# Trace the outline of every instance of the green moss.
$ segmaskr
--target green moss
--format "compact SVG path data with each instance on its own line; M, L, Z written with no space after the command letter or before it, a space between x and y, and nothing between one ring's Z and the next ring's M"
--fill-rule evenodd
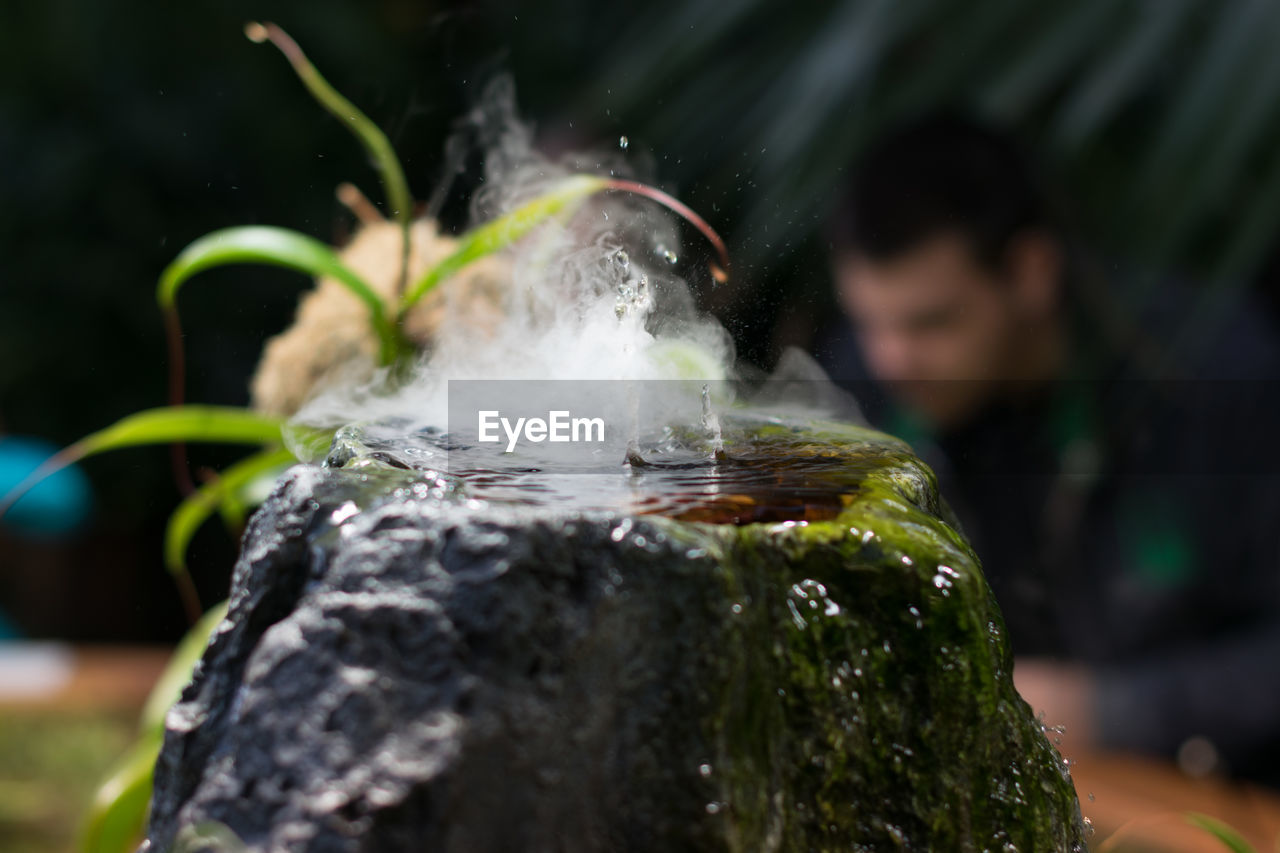
M715 541L727 598L736 605L722 646L732 657L728 687L709 726L720 753L718 772L722 801L731 811L737 850L757 849L758 838L775 838L782 850L846 849L851 837L866 849L1084 849L1078 802L1061 759L1012 685L1010 652L1000 616L976 556L939 507L933 474L896 442L845 427L835 443L809 435L808 449L844 453L857 477L844 513L832 521L709 527L702 532Z

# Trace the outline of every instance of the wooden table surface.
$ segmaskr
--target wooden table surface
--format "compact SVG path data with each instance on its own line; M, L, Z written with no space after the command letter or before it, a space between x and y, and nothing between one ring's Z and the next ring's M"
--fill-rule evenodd
M1089 846L1096 853L1117 853L1121 851L1166 851L1170 853L1224 853L1228 849L1210 834L1186 822L1187 812L1199 812L1216 818L1232 826L1261 853L1280 850L1280 792L1219 778L1192 779L1171 763L1145 758L1115 755L1083 755L1073 762L1071 770L1084 816L1092 821L1094 833Z
M140 710L172 652L171 648L156 646L74 646L58 643L32 642L0 642L0 708L17 709L100 710L106 712Z

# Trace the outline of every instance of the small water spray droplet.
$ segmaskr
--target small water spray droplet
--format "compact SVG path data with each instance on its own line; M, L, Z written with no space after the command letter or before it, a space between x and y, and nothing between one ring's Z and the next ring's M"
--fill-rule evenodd
M629 146L629 140L627 136L623 135L619 139L619 146L621 150L627 150Z
M724 456L722 432L718 417L711 405L709 384L704 383L701 390L702 404L702 427L711 434L712 444L712 454L714 458L720 459Z

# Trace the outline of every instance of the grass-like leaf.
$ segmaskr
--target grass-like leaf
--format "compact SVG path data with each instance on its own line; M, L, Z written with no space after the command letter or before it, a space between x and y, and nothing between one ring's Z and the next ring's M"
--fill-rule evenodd
M160 407L137 412L75 443L67 451L78 451L79 458L109 450L152 444L185 441L243 444L257 444L280 440L282 424L280 419L237 407L191 405L179 407Z
M1186 815L1187 822L1211 834L1229 850L1233 853L1256 853L1256 849L1233 828L1221 820L1202 813L1191 812Z
M185 555L188 544L198 528L226 502L234 499L238 490L258 477L295 461L293 453L281 447L272 447L240 461L223 472L214 480L187 497L171 515L166 528L164 550L166 568L173 574L186 573Z
M156 407L136 413L84 438L49 458L0 500L0 515L38 482L56 471L85 458L105 451L143 445L188 441L251 444L262 444L281 441L281 420L240 408L211 406Z
M81 832L80 849L83 853L133 853L143 832L153 785L154 768L163 740L165 716L191 678L196 664L202 656L213 630L225 616L228 603L222 602L209 609L181 640L148 698L141 717L139 738L96 793Z
M399 312L400 318L420 299L440 283L469 264L514 243L540 223L564 210L570 205L606 188L609 181L599 177L587 175L576 175L566 179L550 191L504 215L469 231L461 237L458 248L431 268L408 289L401 301Z
M218 266L243 263L261 263L289 268L314 276L331 276L350 290L368 308L371 324L380 342L379 362L384 365L392 363L406 348L399 332L389 320L383 301L370 285L343 263L329 246L309 236L287 229L268 226L243 226L218 230L198 239L186 247L161 275L157 295L160 306L167 312L174 313L177 292L181 285L197 273Z
M272 23L254 23L247 24L245 30L246 36L256 43L270 41L284 54L298 76L318 103L350 129L365 148L377 167L394 218L404 226L412 219L412 200L403 169L387 136L356 106L332 87L309 60L294 40L280 27Z
M133 414L104 429L90 435L50 457L0 500L0 517L20 498L44 478L84 458L106 451L136 446L190 441L249 444L280 444L282 424L279 420L241 408L209 406L178 406L152 409ZM200 614L200 605L190 578L184 570L173 573L189 615L193 620Z
M136 849L143 831L153 785L154 767L162 745L163 730L146 732L120 762L97 793L87 815L80 837L80 850L84 853L130 853Z
M196 664L202 656L214 629L227 615L228 601L222 601L212 606L187 632L177 646L148 697L141 716L140 729L143 733L163 730L165 716L171 706L177 702L183 689L191 679Z
M727 250L722 239L699 215L682 203L660 190L634 181L603 178L591 175L574 175L565 179L548 192L493 220L470 230L461 237L457 249L430 269L414 283L402 299L397 317L402 318L415 303L439 284L469 264L513 244L543 221L567 210L590 195L607 190L614 190L636 194L657 202L675 213L699 230L717 251L720 266L711 265L712 276L718 281L726 280L728 261Z
M402 166L388 137L362 111L330 85L310 61L295 41L276 24L252 22L245 27L246 36L256 43L269 41L277 47L290 63L297 75L318 103L347 127L365 148L376 166L393 216L400 225L401 237L401 267L396 292L402 295L406 282L409 247L409 227L413 213L413 202Z

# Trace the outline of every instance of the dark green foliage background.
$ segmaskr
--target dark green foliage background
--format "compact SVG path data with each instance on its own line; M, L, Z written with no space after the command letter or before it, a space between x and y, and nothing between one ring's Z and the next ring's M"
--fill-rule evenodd
M1249 286L1271 287L1263 271L1280 225L1280 162L1274 154L1280 119L1279 5L1259 0L1064 0L1035 4L1006 0L853 0L783 4L754 0L672 0L614 5L572 0L537 3L319 2L116 2L20 0L0 8L0 430L67 443L132 411L162 403L165 363L153 282L164 265L191 239L220 226L270 222L336 241L351 227L332 190L347 179L376 196L376 179L355 141L308 98L279 55L242 37L246 19L273 19L292 33L334 84L391 133L419 199L437 186L448 130L497 73L512 72L523 109L550 147L614 146L625 133L639 174L680 195L726 234L738 268L733 286L703 291L703 305L725 319L746 358L766 364L783 343L806 343L833 310L819 226L859 145L887 123L938 105L961 104L1010 125L1039 156L1052 183L1071 192L1063 208L1088 243L1141 270L1197 277L1211 302ZM101 508L94 527L56 559L81 586L67 588L61 608L15 614L28 631L81 637L154 638L175 636L182 618L160 564L159 529L175 501L163 451L142 449L89 462ZM191 400L245 403L246 383L265 337L286 325L303 280L284 271L243 268L209 273L185 292ZM192 566L210 600L223 590L235 545L213 528L196 539ZM12 575L51 560L25 546L0 548L0 607L13 608ZM465 209L466 178L445 209L455 224ZM196 463L218 467L232 457L201 449Z

